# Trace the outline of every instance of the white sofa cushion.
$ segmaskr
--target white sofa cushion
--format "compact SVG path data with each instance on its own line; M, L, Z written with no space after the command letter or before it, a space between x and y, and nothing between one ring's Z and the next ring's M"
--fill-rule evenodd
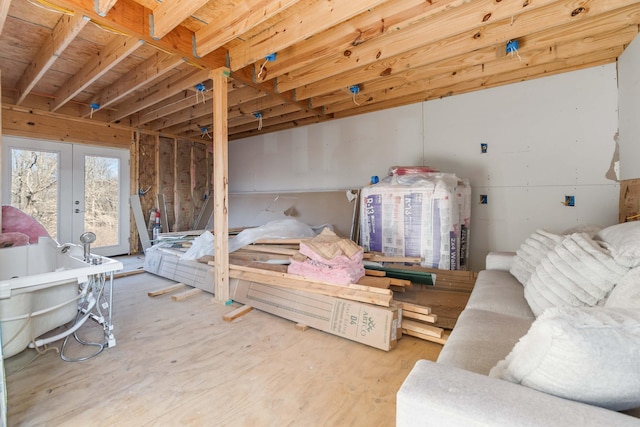
M615 410L625 410L640 406L640 318L640 314L633 310L601 307L565 308L550 308L534 322L528 332L514 347L510 354L490 371L490 376L499 378L557 396Z
M556 235L545 230L539 229L530 235L521 245L517 251L511 265L510 272L522 285L526 285L530 277L541 260L545 257L548 252L561 242L562 236Z
M525 297L533 312L538 317L546 308L561 306L572 306L576 307L602 305L617 281L627 272L628 268L620 265L613 259L609 252L584 233L576 233L566 237L542 259L527 283L524 290Z
M634 221L614 225L601 230L595 235L595 239L603 241L606 247L611 253L614 259L620 264L630 268L633 268L640 265L640 221Z

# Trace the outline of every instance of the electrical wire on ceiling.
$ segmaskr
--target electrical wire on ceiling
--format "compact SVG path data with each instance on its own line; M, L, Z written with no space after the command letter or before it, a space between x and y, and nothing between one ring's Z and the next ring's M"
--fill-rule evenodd
M75 14L72 10L61 7L51 3L45 0L26 0L31 4L35 6L51 12L57 13L61 13L67 15L73 16Z

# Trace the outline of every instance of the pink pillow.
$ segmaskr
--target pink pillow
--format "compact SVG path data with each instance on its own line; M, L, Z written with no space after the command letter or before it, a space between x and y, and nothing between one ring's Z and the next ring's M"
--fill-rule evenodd
M29 239L29 243L33 244L37 243L39 237L50 237L49 233L46 230L39 222L29 215L18 209L12 206L3 205L2 208L2 233L18 232L27 235Z
M17 232L11 232L9 233L0 233L0 248L6 248L11 247L29 245L29 237L25 234Z

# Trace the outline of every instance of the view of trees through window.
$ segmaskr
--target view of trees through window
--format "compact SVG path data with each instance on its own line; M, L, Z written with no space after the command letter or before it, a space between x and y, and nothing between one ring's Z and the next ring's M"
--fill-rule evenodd
M12 149L11 204L37 219L47 230L53 238L57 240L58 212L62 215L74 215L73 210L78 206L64 207L59 211L58 185L60 170L59 154L50 152L19 149ZM106 246L118 244L118 227L119 193L118 185L119 159L93 156L84 156L84 231L92 231L98 236L94 246ZM65 188L60 191L72 191Z
M30 215L40 222L55 240L57 235L58 207L58 191L59 155L55 153L17 149L12 149L12 156L11 205Z
M118 179L119 159L93 156L85 156L85 225L84 230L94 232L97 238L94 246L106 246L118 244L118 226L119 196Z

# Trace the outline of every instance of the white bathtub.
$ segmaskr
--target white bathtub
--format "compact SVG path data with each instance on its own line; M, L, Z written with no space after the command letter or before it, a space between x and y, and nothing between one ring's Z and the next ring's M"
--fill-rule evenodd
M0 249L0 321L2 337L2 352L4 358L10 357L22 351L37 337L74 319L78 310L79 284L86 282L91 275L121 270L123 266L121 262L102 257L100 264L92 265L83 261L83 248L77 245L64 245L59 247L55 241L49 238L40 238L38 244L11 248Z

